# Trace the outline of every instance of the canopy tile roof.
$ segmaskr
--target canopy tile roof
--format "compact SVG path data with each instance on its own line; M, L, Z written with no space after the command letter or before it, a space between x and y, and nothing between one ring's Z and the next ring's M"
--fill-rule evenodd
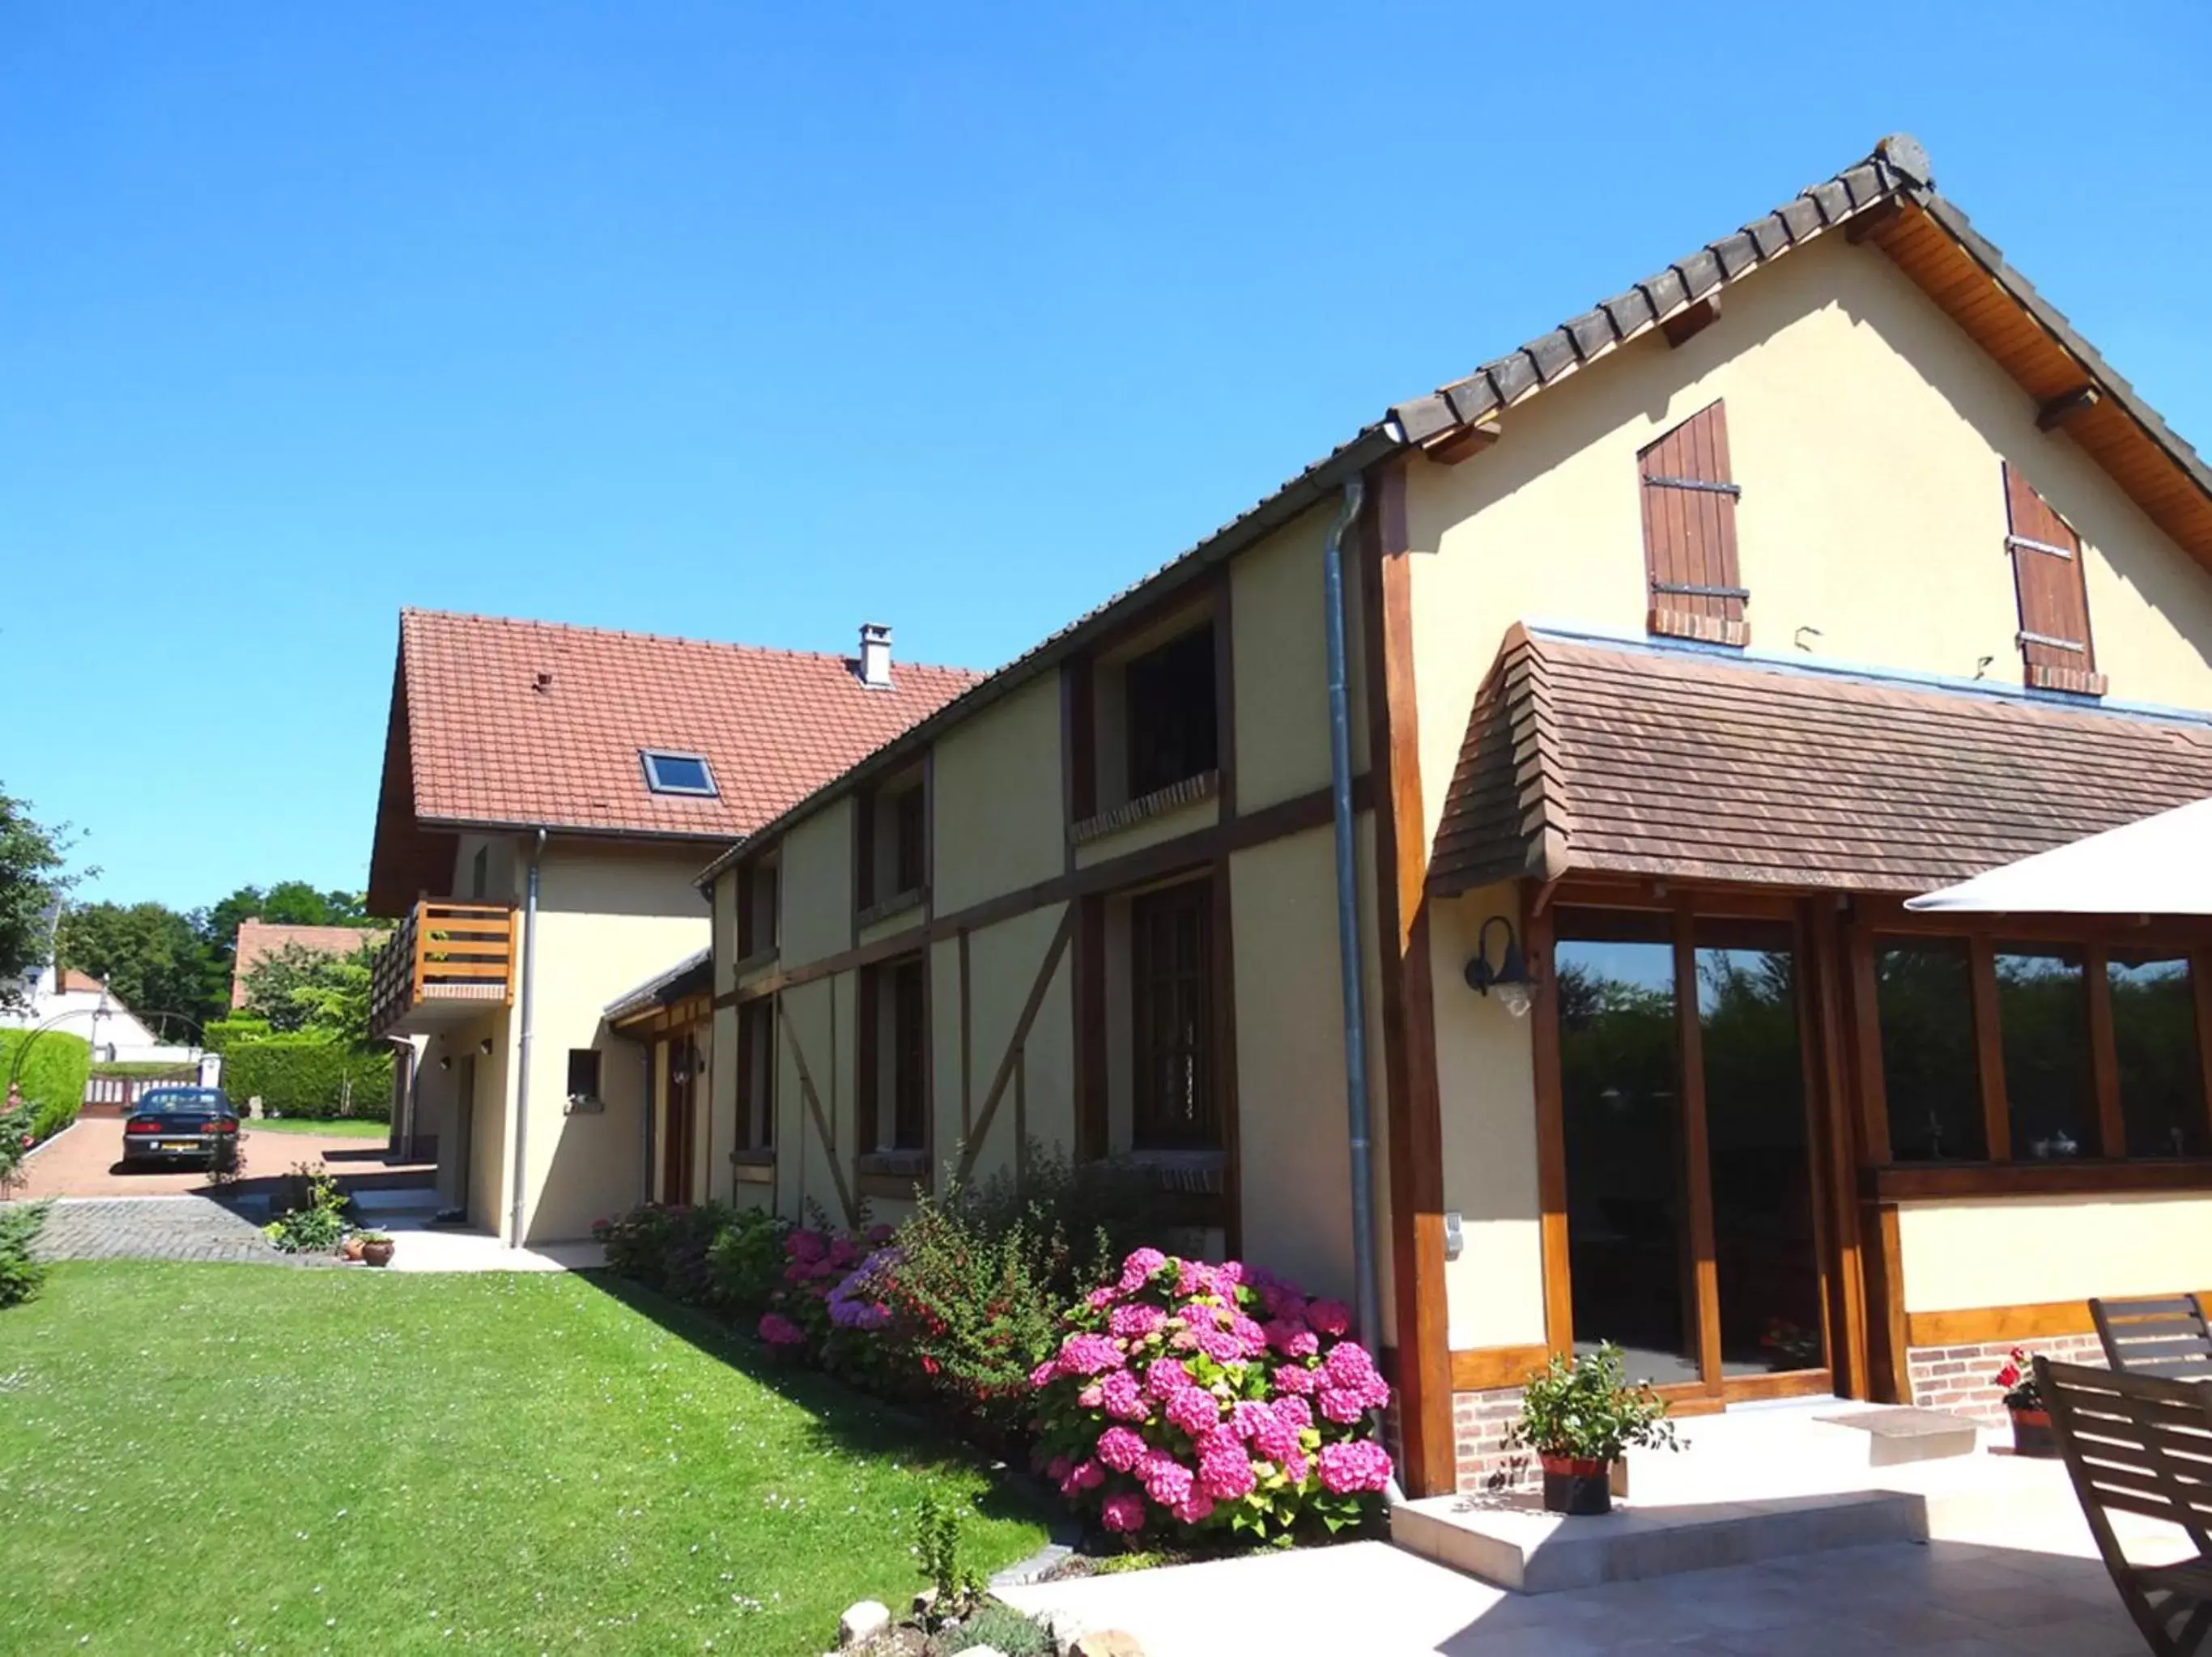
M1445 895L1508 877L1610 873L1861 891L1922 892L2212 794L2212 726L2022 696L1740 660L1693 649L1603 645L1515 628L1478 697L1449 792L1431 865L1431 890Z

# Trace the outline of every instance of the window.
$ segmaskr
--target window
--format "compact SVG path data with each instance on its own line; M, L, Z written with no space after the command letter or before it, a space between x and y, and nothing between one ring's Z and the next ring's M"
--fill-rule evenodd
M739 866L737 877L737 959L743 960L777 947L780 941L778 859L769 857Z
M860 796L856 812L856 907L864 910L924 890L928 882L927 792L921 774L910 774Z
M2127 1154L2131 1157L2179 1157L2207 1155L2208 1136L2203 1064L2194 1007L2194 987L2188 960L2148 952L2115 950L2106 967L2120 1100L2125 1126Z
M2096 671L2080 540L2072 529L2020 473L2006 463L2002 466L2008 518L2007 549L2013 562L2025 681L2031 687L2102 695L2106 680Z
M1876 950L1876 1001L1892 1155L1895 1161L1982 1160L1987 1150L1976 1051L1970 954L1963 940L1939 939L1924 942L1885 944Z
M479 846L474 855L471 865L471 895L472 901L482 901L488 897L489 890L489 847Z
M2091 1081L2084 956L2079 948L2001 949L1994 959L2012 1157L2021 1162L2061 1160L2097 1154L2097 1124Z
M1750 595L1740 582L1735 510L1741 491L1731 477L1724 406L1718 400L1638 452L1649 598L1648 624L1650 632L1739 647L1749 642L1745 611Z
M1215 1094L1212 990L1212 883L1200 880L1133 898L1129 907L1133 1048L1133 1146L1138 1150L1221 1148Z
M1133 800L1216 768L1218 753L1214 627L1209 621L1127 662L1123 671L1127 798Z
M860 983L860 1073L859 1139L864 1153L926 1152L928 1148L928 1068L927 1007L924 957L915 955L862 969Z
M568 1076L567 1096L571 1103L596 1103L599 1098L601 1055L598 1050L590 1048L570 1048L568 1054Z
M772 1150L775 1143L775 1011L774 998L765 997L740 1004L738 1010L737 1123L739 1150L760 1151Z
M708 760L702 756L671 751L640 750L647 787L655 793L708 797L719 797Z

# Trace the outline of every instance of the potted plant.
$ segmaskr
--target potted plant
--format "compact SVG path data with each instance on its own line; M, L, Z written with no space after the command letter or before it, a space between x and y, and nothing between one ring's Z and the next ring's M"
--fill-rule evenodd
M1544 1506L1547 1511L1579 1515L1601 1514L1611 1510L1611 1469L1629 1448L1676 1450L1680 1447L1665 1402L1647 1384L1627 1381L1620 1348L1608 1343L1570 1360L1554 1354L1546 1369L1531 1375L1524 1386L1520 1416L1509 1430L1508 1444L1536 1451L1543 1470Z
M362 1247L362 1259L372 1267L383 1267L388 1266L393 1255L395 1245L393 1241L388 1235L374 1231L357 1233Z
M2027 1351L2016 1346L1992 1379L1995 1385L2005 1389L2003 1401L2011 1420L2015 1455L2038 1459L2057 1459L2060 1454L2048 1411L2041 1397Z
M342 1241L339 1249L341 1258L349 1262L360 1262L363 1258L365 1242L363 1234L356 1231L348 1234Z

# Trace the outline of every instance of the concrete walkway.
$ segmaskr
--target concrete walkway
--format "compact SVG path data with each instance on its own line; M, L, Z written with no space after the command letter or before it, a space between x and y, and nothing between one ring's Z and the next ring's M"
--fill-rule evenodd
M1062 1634L1119 1628L1136 1636L1148 1657L1218 1657L1224 1652L1344 1654L1351 1657L1698 1657L1722 1654L1829 1657L1904 1651L1923 1657L2133 1657L2144 1648L2081 1530L1995 1527L1975 1539L1883 1545L1538 1596L1516 1596L1379 1541L998 1590L1011 1605L1052 1620Z
M389 1270L416 1272L553 1272L599 1269L605 1266L605 1250L599 1243L587 1241L550 1244L526 1248L510 1248L492 1234L469 1228L429 1225L422 1217L368 1217L368 1222L394 1239L396 1248Z

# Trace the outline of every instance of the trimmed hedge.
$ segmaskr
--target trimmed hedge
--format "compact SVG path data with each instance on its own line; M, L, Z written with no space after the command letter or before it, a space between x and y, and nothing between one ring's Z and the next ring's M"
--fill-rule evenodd
M208 1050L225 1053L240 1042L265 1039L273 1033L267 1021L241 1013L209 1022L203 1029L203 1041Z
M344 1043L316 1035L295 1034L234 1041L225 1052L222 1086L240 1109L252 1097L260 1097L264 1112L294 1117L388 1120L393 1063L391 1051L364 1053Z
M76 1120L92 1064L88 1039L57 1029L38 1035L17 1079L32 1109L31 1132L42 1141ZM6 1077L15 1065L16 1051L36 1032L19 1029L0 1030L0 1101L4 1101Z

